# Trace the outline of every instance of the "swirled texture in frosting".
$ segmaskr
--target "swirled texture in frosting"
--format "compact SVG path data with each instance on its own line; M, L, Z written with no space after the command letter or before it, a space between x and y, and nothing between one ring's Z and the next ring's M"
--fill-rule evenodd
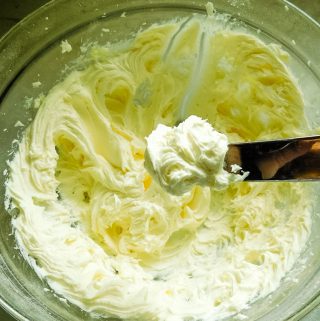
M230 30L218 15L207 17L196 15L190 18L152 26L138 34L124 46L97 47L91 50L89 64L70 74L47 94L31 126L26 130L11 165L11 174L6 186L7 196L11 201L10 208L19 208L20 214L12 220L19 246L38 274L57 293L87 311L132 320L216 320L237 313L251 302L275 290L297 259L308 237L310 228L310 213L304 185L284 183L238 183L221 192L198 186L178 197L167 193L150 176L144 168L145 139L159 123L172 127L177 122L179 110L183 110L186 116L193 114L208 120L219 131L225 133L231 142L293 136L303 133L305 125L301 95L285 64L287 55L277 47L264 44L254 36Z
M223 134L218 132L206 121L196 116L192 115L175 127L170 127L160 124L147 138L147 143L145 167L151 174L168 192L176 195L180 195L191 189L194 185L207 186L217 189L222 189L227 187L230 183L240 181L246 177L243 175L230 173L224 170L225 156L228 150L228 138Z

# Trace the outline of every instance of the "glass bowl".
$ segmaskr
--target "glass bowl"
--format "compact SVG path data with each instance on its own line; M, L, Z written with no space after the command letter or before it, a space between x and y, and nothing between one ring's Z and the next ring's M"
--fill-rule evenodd
M97 320L98 318L82 311L51 292L24 260L16 246L10 222L11 218L4 208L4 186L7 170L7 160L11 159L16 145L12 142L21 136L22 128L15 126L18 120L26 125L31 122L36 111L30 107L32 100L41 93L46 93L75 64L71 63L82 53L84 46L90 42L102 44L128 38L141 28L145 28L154 23L176 17L188 16L195 12L205 14L205 5L207 1L177 0L91 0L58 0L49 3L23 20L0 40L0 171L1 175L0 194L0 304L4 309L18 320L49 321ZM303 12L288 2L277 0L257 0L215 0L214 5L217 11L227 13L242 23L249 32L256 33L265 41L281 44L291 55L291 68L301 87L305 97L306 112L312 129L316 131L320 122L320 97L319 93L320 87L320 26ZM318 231L320 227L320 183L311 183L315 201L312 233L306 249L293 269L274 293L252 304L249 309L243 312L247 319L265 321L300 320L312 310L320 304L320 235ZM68 40L72 45L73 49L70 53L62 55L60 45L61 40ZM40 88L33 88L32 83L40 80L42 84ZM125 19L120 16L125 12Z

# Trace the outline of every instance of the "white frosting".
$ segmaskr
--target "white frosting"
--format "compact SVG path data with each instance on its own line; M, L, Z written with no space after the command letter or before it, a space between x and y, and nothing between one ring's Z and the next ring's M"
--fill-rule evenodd
M71 52L72 50L72 48L71 44L67 41L69 40L62 40L60 45L61 49L61 52L62 54Z
M310 212L308 196L304 185L284 183L234 184L222 191L197 186L179 197L169 194L151 178L144 167L145 138L161 123L173 127L181 106L189 113L207 120L220 132L225 133L230 141L256 140L278 137L299 136L305 125L301 96L284 63L286 55L249 35L227 30L223 19L218 14L210 18L195 15L188 20L170 22L150 27L125 44L91 49L88 65L72 73L37 102L38 112L31 126L27 128L19 145L19 149L10 165L10 175L6 188L8 210L18 209L19 213L12 221L19 246L31 265L55 292L86 311L132 320L180 321L185 320L217 320L239 312L251 302L275 290L297 259L308 237L310 229ZM221 68L222 58L229 68Z
M218 189L226 188L231 182L243 180L245 176L231 174L224 170L225 156L228 150L228 141L227 136L218 132L206 121L198 117L193 115L175 127L170 127L160 124L147 138L147 142L146 167L164 188L172 194L180 195L190 190L194 185L209 186Z

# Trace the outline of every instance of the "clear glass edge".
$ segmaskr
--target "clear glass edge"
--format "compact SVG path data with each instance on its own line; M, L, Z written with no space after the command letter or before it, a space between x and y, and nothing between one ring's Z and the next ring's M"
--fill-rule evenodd
M60 3L69 2L65 0L52 0L47 3L29 14L10 29L0 38L0 48L7 42L12 38L20 36L20 31L22 27L23 29L25 24L31 24L41 15L48 10L50 10L52 6L56 6ZM320 306L320 288L319 292L299 310L293 315L287 318L287 321L297 321L304 317L315 309ZM19 321L32 321L24 316L19 312L14 309L0 294L0 306L9 314L14 318ZM320 28L320 24L308 14L288 0L282 0L285 4L289 6L300 15L308 19L312 24L318 28ZM149 5L160 3L156 0L150 0L146 1ZM163 5L167 4L170 5L170 2L163 2L159 2ZM118 1L125 3L128 1L122 1ZM197 2L193 2L195 6Z

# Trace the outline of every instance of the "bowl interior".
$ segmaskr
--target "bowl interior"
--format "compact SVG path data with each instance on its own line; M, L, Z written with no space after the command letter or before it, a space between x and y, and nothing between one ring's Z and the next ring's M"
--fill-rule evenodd
M3 38L0 44L0 146L0 171L1 175L0 196L0 246L1 250L0 263L0 296L4 307L19 320L94 320L99 317L90 315L67 303L61 298L55 296L37 276L22 257L16 246L10 222L12 213L7 213L4 207L4 183L7 176L7 160L11 159L24 129L32 120L37 111L34 106L39 95L45 94L71 70L79 66L79 57L93 44L103 45L132 37L137 31L154 23L190 15L195 12L206 14L205 7L206 1L190 1L186 0L170 1L108 1L98 0L89 2L60 0L45 6L29 17ZM293 6L282 1L270 0L269 9L264 11L264 1L247 2L243 1L221 1L215 1L216 11L227 13L247 32L257 35L266 42L278 43L291 54L290 65L305 97L306 113L313 133L317 132L320 121L320 94L320 66L317 54L320 50L320 27ZM264 299L256 302L244 313L251 320L278 320L297 319L318 304L320 276L320 251L319 242L320 214L319 183L309 183L315 200L312 233L308 246L299 261L278 290ZM61 54L60 42L67 39L74 49L69 53ZM35 89L31 83L41 81L41 86ZM19 121L25 126L17 126ZM120 17L126 11L125 18ZM307 31L310 37L304 37ZM305 38L315 40L307 42ZM6 70L1 73L1 67Z

